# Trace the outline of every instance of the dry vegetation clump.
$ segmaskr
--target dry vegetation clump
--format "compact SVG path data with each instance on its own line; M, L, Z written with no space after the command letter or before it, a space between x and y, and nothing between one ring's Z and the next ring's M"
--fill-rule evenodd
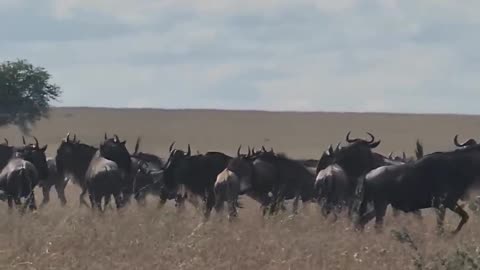
M158 211L155 198L150 198L146 208L141 208L134 203L122 211L109 210L103 215L96 214L88 209L78 207L77 199L78 193L75 187L69 187L69 205L62 209L56 201L35 213L23 216L17 214L7 215L6 206L0 222L0 269L477 269L480 252L477 216L473 217L463 231L455 238L436 237L433 210L424 210L425 219L422 224L409 215L403 215L396 219L389 215L384 233L378 235L369 228L362 234L353 231L347 218L341 218L334 223L320 215L316 205L305 205L298 216L290 217L290 212L263 220L257 204L244 198L245 209L241 209L239 221L230 224L227 219L215 214L210 221L202 224L202 215L190 206L180 213L170 204ZM458 222L455 216L449 216L449 229Z

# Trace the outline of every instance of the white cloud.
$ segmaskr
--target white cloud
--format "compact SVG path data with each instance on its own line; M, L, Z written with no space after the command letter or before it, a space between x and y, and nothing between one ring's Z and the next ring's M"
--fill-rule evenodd
M474 87L480 84L473 58L477 54L480 39L470 32L480 27L480 21L475 11L480 8L480 2L455 2L444 0L344 0L334 1L318 0L280 1L230 0L221 1L167 0L158 1L96 0L51 0L47 11L53 16L49 23L70 23L95 25L112 24L123 29L118 34L100 35L87 39L76 36L63 40L42 39L17 41L4 40L0 45L0 57L5 60L21 56L50 69L55 79L65 90L64 104L71 105L194 107L222 107L285 110L386 110L433 111L452 110L451 97L446 88L480 98ZM0 7L14 8L16 1L0 0ZM458 110L469 112L475 111L476 107L459 106ZM25 21L34 17L22 13ZM87 98L92 95L100 98Z

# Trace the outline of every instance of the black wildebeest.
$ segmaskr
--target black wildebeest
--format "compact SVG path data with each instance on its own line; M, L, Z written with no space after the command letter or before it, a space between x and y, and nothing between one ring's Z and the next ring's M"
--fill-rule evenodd
M42 188L43 198L42 202L40 206L42 207L46 205L50 200L50 191L52 187L55 187L56 192L62 206L65 206L67 202L65 194L65 189L70 179L60 172L57 166L56 158L49 157L47 159L47 163L49 171L49 175L47 179L41 180L38 186ZM64 141L68 142L77 143L81 143L76 139L76 135L74 133L73 139L70 139L70 133L68 133Z
M113 195L117 209L125 205L126 199L130 197L133 185L131 170L132 167L130 155L125 145L127 141L121 141L116 134L113 138L108 139L105 133L105 139L93 157L86 172L85 177L86 188L89 195L92 208L96 208L102 211L102 199L106 200L104 201L106 206Z
M80 187L82 191L79 198L80 205L88 205L84 198L87 191L86 186L85 175L93 157L98 150L97 148L80 142L71 140L68 133L66 138L62 140L57 150L55 161L58 173L63 179L67 178Z
M132 165L132 172L134 173L133 188L133 193L135 198L140 205L144 205L146 196L148 194L154 194L160 196L159 207L164 205L167 199L173 198L167 195L163 186L163 170L164 163L161 158L153 154L141 152L139 151L140 141L138 137L134 151L131 155Z
M375 141L375 137L369 132L366 133L371 137L369 141L357 138L352 140L350 137L351 132L349 131L346 136L346 140L349 144L341 148L339 143L334 151L331 145L328 150L322 154L317 167L316 183L315 187L317 199L322 205L322 211L324 215L328 215L335 205L340 210L346 205L350 216L352 209L354 196L358 178L375 168L383 165L385 161L385 157L371 151L379 145L381 141Z
M445 209L449 209L460 216L461 220L454 232L458 233L469 218L468 214L458 205L458 200L465 196L469 189L473 187L480 176L480 145L472 145L451 151L431 153L416 161L399 165L385 166L372 171L361 180L357 190L361 201L359 212L359 219L357 224L360 229L375 217L377 230L381 228L386 209L388 205L405 212L412 212L416 210L427 208L438 208L437 225L441 231L443 224ZM374 209L367 213L365 205L373 201Z
M125 147L125 142L121 142L115 134L114 139L108 139L106 135L100 149L77 141L70 140L68 137L63 140L57 150L56 161L57 169L59 174L72 180L75 184L79 185L82 191L80 195L80 205L88 205L84 199L89 187L94 192L96 197L104 197L105 193L101 191L97 193L95 190L104 190L96 185L105 186L108 184L96 180L98 179L104 180L98 175L110 175L121 176L113 182L113 186L116 190L120 184L122 192L126 191L128 194L130 186L134 184L129 184L131 177L130 173L131 169L131 163L130 156ZM120 167L124 172L119 172ZM110 199L109 195L106 202ZM106 188L108 191L111 187Z
M277 154L272 150L268 151L262 146L262 151L258 152L248 150L247 154L240 154L240 146L237 152L237 156L229 161L225 169L217 177L215 184L215 190L216 208L219 212L223 207L224 202L227 201L229 210L229 219L236 217L237 213L236 209L239 195L246 195L260 203L264 216L269 206L271 214L275 213L279 207L283 207L284 200L294 199L293 208L294 213L296 213L300 198L304 203L313 200L313 189L314 175L305 167L301 161L292 160L282 154Z
M204 212L205 218L209 218L211 211L215 205L214 185L217 175L226 168L227 163L232 157L220 152L208 152L204 154L196 155L191 155L190 144L187 152L177 149L173 149L174 142L169 149L170 153L169 157L164 167L164 179L165 187L168 193L173 193L178 194L179 189L185 188L193 194L203 199L205 207ZM179 203L183 203L184 194L179 194L176 199L180 201Z
M13 208L13 201L18 207L21 203L21 198L26 198L24 206L21 210L22 212L28 205L32 210L36 209L36 205L34 193L34 189L39 182L39 179L45 179L48 175L48 170L45 153L47 145L40 147L37 139L34 136L35 144L25 145L21 147L17 147L11 148L12 155L0 173L0 189L3 191L7 198L9 209Z

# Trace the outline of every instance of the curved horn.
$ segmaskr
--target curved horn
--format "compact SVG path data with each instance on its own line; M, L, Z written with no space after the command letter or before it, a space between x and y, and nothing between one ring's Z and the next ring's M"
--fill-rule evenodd
M389 153L388 158L388 159L392 159L393 155L393 151Z
M240 155L240 152L242 145L240 145L237 150L237 157L241 156Z
M359 139L350 139L350 137L349 137L351 133L351 131L349 131L346 136L346 140L347 142L352 143L358 140Z
M251 149L249 145L248 147L248 152L247 156L251 156Z
M76 139L76 134L74 134L73 140L74 142L78 139Z
M118 136L115 134L114 135L114 142L119 142L120 141Z
M9 142L5 137L4 140L7 146L9 145Z
M69 136L70 138L70 132L68 132L66 138L66 142L69 142L70 140Z
M454 144L458 147L462 147L466 146L466 142L462 144L461 145L458 141L458 135L459 137L458 133L456 136L455 134L454 140Z
M173 141L169 147L169 152L172 152L173 146L175 145L175 141Z
M403 159L406 160L407 159L406 154L407 153L403 152Z
M262 151L267 152L267 151L263 145L262 146Z
M371 140L368 142L369 144L374 142L375 138L373 134L369 132L366 133L370 136Z
M39 148L39 144L38 140L34 135L33 137L35 141L36 147L37 148Z
M138 136L134 150L134 154L137 154L138 152L141 138L139 137Z
M191 148L189 143L188 145L187 156L190 156L191 154Z
M22 135L22 140L24 145L26 145L25 137L23 136Z
M108 139L107 134L105 131L104 138L106 141Z

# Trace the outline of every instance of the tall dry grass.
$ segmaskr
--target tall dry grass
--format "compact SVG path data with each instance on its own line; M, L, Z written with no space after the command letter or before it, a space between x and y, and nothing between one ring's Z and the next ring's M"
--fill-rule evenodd
M146 208L139 207L135 202L120 212L112 209L101 215L78 205L78 188L69 185L68 190L69 203L64 209L55 200L35 213L21 216L16 213L8 215L5 207L0 224L0 269L465 269L461 264L478 258L480 234L478 218L473 216L462 232L455 237L436 236L433 210L424 210L425 219L421 223L409 215L393 218L389 213L384 233L376 234L370 226L363 234L353 231L350 222L344 217L335 222L320 215L316 205L308 204L303 206L299 215L292 217L289 212L265 219L261 217L258 205L247 198L242 199L245 206L240 212L239 221L230 224L223 215L213 214L211 219L203 224L201 213L189 205L182 213L169 203L162 209L157 209L157 198L150 197ZM452 230L459 218L449 214L447 228Z
M65 208L60 207L53 193L51 204L35 213L22 216L7 214L6 204L0 202L0 269L249 269L466 269L469 265L474 270L478 259L480 243L479 219L474 214L459 235L453 238L436 236L433 210L423 210L425 218L422 225L409 215L402 215L395 219L388 213L384 234L377 235L368 228L364 234L353 232L347 218L334 223L323 218L314 204L303 208L298 216L291 218L288 213L265 220L261 218L258 205L246 198L237 223L231 224L213 215L211 220L202 225L202 215L190 206L181 214L170 204L161 210L156 209L156 198L150 198L146 208L140 208L134 203L120 213L109 211L102 216L94 214L87 208L79 208L77 188L69 185L67 195L69 202ZM98 145L104 132L115 133L125 140L132 151L136 136L143 136L141 149L164 157L170 143L175 140L180 148L190 143L194 151L219 150L233 155L239 144L272 147L295 158L317 158L328 146L343 140L347 131L352 130L352 136L363 136L365 131L373 132L383 143L375 150L385 154L391 151L412 153L417 137L423 141L426 153L453 148L452 138L459 133L462 138L477 137L480 132L480 117L453 115L404 115L384 114L257 112L174 110L139 110L76 108L59 108L52 110L51 118L40 121L32 132L42 144L49 143L48 154L53 156L60 141L68 131L76 133L79 139L89 144ZM7 137L12 144L22 143L18 130L13 127L0 128L0 138ZM456 226L459 219L449 212L446 227L451 230ZM43 197L37 192L37 201Z

